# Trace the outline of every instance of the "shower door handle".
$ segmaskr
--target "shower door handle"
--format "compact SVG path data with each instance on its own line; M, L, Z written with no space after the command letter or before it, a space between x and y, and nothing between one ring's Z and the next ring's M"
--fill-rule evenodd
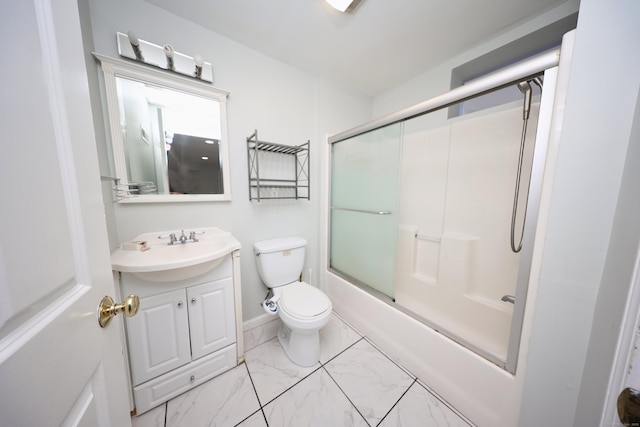
M330 208L333 210L338 210L351 212L362 213L378 215L389 215L392 213L389 211L384 211L366 210L354 209L337 207L331 206Z

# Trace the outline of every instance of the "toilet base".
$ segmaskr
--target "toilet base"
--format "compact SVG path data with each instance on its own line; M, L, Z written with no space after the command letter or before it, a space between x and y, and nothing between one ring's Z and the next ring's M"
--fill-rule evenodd
M279 330L277 336L280 343L285 353L294 364L304 367L310 367L319 362L320 350L319 330L303 331L296 331L291 329L284 324Z

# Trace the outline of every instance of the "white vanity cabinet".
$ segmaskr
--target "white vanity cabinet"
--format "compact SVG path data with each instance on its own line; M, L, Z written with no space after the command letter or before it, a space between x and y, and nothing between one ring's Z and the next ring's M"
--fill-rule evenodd
M167 282L149 282L129 273L121 273L120 278L122 295L137 294L141 300L137 315L126 319L126 332L132 383L136 412L140 414L196 386L237 365L243 358L239 313L240 315L239 250L222 257L219 264L210 271L192 278Z
M204 284L187 288L186 292L189 315L192 359L197 359L236 342L235 331L235 318L233 308L233 283L231 277Z

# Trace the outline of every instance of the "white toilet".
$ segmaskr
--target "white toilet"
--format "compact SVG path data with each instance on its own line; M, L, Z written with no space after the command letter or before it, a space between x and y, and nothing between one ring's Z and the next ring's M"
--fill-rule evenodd
M285 237L255 242L254 247L258 272L263 281L271 290L269 296L263 303L264 309L269 313L279 315L284 325L278 332L278 338L286 354L295 364L307 367L316 364L319 360L320 349L319 330L328 323L332 310L332 304L328 297L320 290L299 280L303 268L305 252L306 240L299 237Z

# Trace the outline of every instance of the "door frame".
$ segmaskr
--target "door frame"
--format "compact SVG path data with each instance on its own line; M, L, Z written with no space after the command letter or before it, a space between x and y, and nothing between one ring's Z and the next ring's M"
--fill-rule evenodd
M611 373L607 390L603 414L600 422L600 426L610 426L621 425L617 412L617 403L618 395L624 387L633 367L640 370L640 352L635 351L640 335L640 245L637 251L630 283L630 287L623 315Z

